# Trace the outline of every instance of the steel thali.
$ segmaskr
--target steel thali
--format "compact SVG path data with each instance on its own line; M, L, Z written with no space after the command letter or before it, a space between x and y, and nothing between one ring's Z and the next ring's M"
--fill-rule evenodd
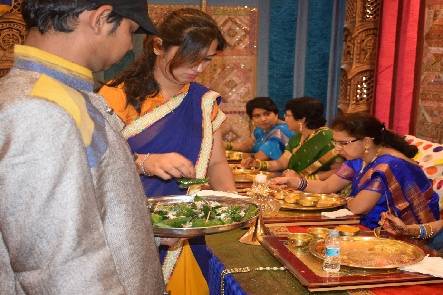
M360 268L371 269L389 269L401 267L417 263L421 261L425 257L425 253L417 246L402 241L384 238L366 237L340 237L340 251L341 265ZM325 239L318 239L312 241L309 245L309 251L318 258L324 259Z
M153 222L154 235L162 237L178 237L187 238L224 232L245 226L247 225L258 216L259 211L257 206L250 198L238 196L239 198L232 197L212 196L204 196L203 199L207 201L215 201L223 206L243 206L245 207L251 205L257 207L255 215L248 219L233 223L210 226L200 227L159 227ZM163 205L185 203L190 203L194 201L194 196L184 195L172 195L163 197L149 198L147 200L147 205L151 212L152 213L158 205Z

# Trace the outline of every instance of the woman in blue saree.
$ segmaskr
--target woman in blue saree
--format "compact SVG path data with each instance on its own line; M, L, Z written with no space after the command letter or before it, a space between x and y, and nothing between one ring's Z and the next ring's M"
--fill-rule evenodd
M209 183L215 190L232 191L236 190L232 174L226 160L220 128L225 116L217 107L221 100L220 95L195 82L198 75L204 70L216 53L224 49L226 43L215 21L205 13L196 9L185 8L174 11L166 16L158 28L158 35L145 40L143 55L118 78L99 91L126 125L122 132L136 157L136 162L147 197L152 197L175 194L185 194L186 190L179 187L176 178L185 177L209 178ZM208 288L205 280L208 270L209 255L203 238L196 238L185 242L174 249L161 249L161 257L163 261L163 271L168 290L173 294L208 294Z
M253 136L243 141L227 142L226 147L227 150L232 150L252 153L256 159L263 160L276 160L282 155L289 140L294 134L294 132L290 130L287 124L278 118L278 108L270 97L256 97L246 103L246 112L255 127L253 131Z
M408 145L402 137L386 129L383 124L374 117L367 114L351 114L337 118L332 126L333 132L333 138L337 151L347 160L336 173L323 181L313 180L307 180L301 177L285 177L274 179L273 184L285 184L303 191L319 193L330 193L339 191L349 184L352 184L352 190L346 206L355 214L362 214L361 223L371 229L377 227L383 212L391 212L407 224L432 222L439 219L439 212L438 195L433 191L431 183L417 164L411 160L417 152L417 147Z

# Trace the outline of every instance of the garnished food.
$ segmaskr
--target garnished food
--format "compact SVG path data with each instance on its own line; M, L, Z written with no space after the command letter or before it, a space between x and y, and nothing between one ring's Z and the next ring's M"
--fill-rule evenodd
M158 227L169 228L209 227L245 221L250 219L256 215L258 208L252 204L246 204L224 205L216 201L210 200L206 200L202 197L196 196L193 202L174 203L164 204L156 204L152 210L151 217L153 224Z
M190 186L195 185L204 184L208 182L208 179L206 178L178 178L177 181L180 187L183 188L187 188Z

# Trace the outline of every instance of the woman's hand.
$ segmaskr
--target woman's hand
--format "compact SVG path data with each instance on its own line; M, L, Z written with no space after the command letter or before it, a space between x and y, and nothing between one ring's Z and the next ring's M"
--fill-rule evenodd
M300 185L300 178L297 176L293 177L289 177L286 176L282 177L278 177L272 178L269 182L270 186L281 187L283 186L284 187L298 188Z
M297 172L291 169L287 169L283 171L282 175L288 177L297 177L299 176Z
M162 154L150 154L145 160L141 160L137 159L137 165L143 165L146 174L152 176L156 176L164 180L168 180L172 178L179 178L183 177L190 178L195 178L195 169L192 162L186 158L182 155L177 153L166 153Z
M390 213L384 211L381 215L381 220L380 218L379 224L389 233L393 235L403 235L407 234L407 227L403 221L399 218Z
M168 246L169 247L173 248L178 246L186 240L185 238L160 238L160 245Z
M256 167L258 162L256 161L254 157L250 157L243 159L241 162L241 166L247 169L251 169L251 168L255 169L258 167Z

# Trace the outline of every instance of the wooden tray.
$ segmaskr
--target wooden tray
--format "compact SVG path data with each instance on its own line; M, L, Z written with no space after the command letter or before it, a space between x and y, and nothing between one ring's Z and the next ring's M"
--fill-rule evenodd
M286 237L265 236L261 242L263 246L275 257L305 286L312 292L317 291L346 290L350 289L371 288L393 286L401 286L423 284L443 283L443 279L421 274L415 273L404 272L397 269L375 270L371 269L359 269L343 266L337 275L329 275L321 269L322 260L312 255L309 251L307 247L299 248L295 248L288 245Z

